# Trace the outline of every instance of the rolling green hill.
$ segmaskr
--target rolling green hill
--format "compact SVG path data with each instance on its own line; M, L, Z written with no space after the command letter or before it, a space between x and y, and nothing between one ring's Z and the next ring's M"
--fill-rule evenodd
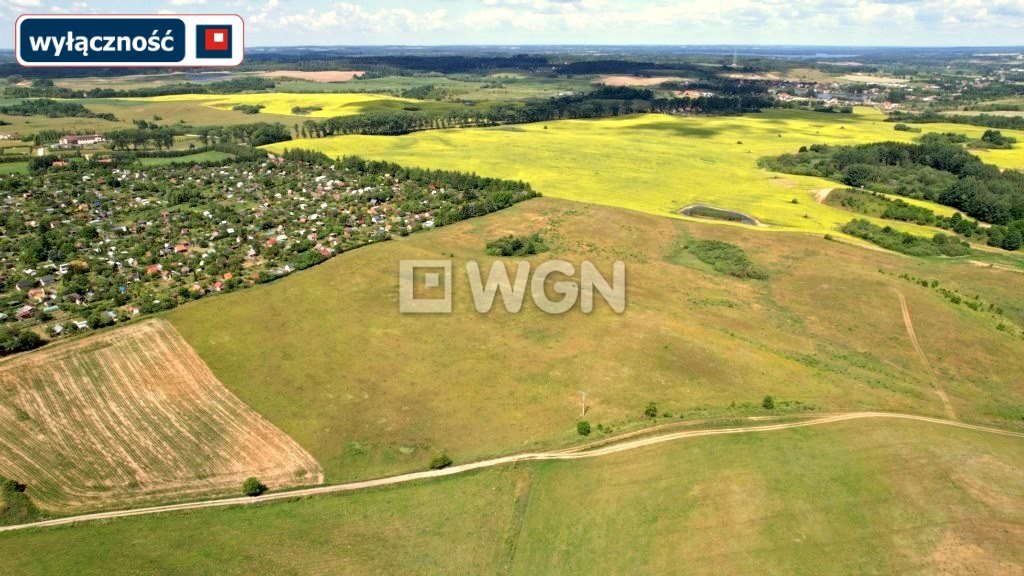
M1006 269L974 267L964 260L918 259L878 252L804 235L777 234L652 216L637 212L546 198L529 201L495 214L352 252L278 282L180 307L167 316L228 388L306 448L322 464L329 482L421 469L436 452L446 449L457 461L575 442L581 390L588 392L588 420L601 432L645 425L644 406L657 402L660 421L753 414L878 409L946 416L936 384L945 392L957 419L1024 429L1024 388L1016 376L1024 372L1019 326L1024 326L1024 307L1018 298L1024 276ZM472 258L486 271L495 257L485 255L486 242L504 235L539 232L552 251L528 258L535 263L551 257L593 262L607 276L614 260L624 260L628 275L626 312L617 316L600 299L593 314L546 315L528 300L520 314L509 314L499 305L486 316L474 311L464 265ZM399 260L453 257L455 313L448 315L402 315L397 305ZM720 272L682 247L695 239L722 240L740 247L768 279L740 279ZM925 359L916 351L903 317L901 293ZM763 396L771 394L777 405L771 413L760 407ZM957 305L939 290L964 296ZM978 311L964 304L978 296Z

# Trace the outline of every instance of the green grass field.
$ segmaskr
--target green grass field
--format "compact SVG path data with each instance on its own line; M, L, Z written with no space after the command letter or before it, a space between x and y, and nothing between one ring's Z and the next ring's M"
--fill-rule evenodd
M1018 439L915 422L885 420L848 422L811 428L725 437L696 438L591 460L520 465L385 489L256 506L162 515L0 535L0 572L11 574L281 574L759 574L1017 574L1024 568L1024 446Z
M848 213L814 202L812 191L838 185L822 179L776 174L757 168L758 157L796 151L800 146L818 143L851 144L888 140L908 141L915 135L896 131L878 112L859 109L853 115L774 110L738 117L684 117L649 115L593 120L574 120L494 128L429 131L399 137L351 136L292 141L268 146L273 150L300 147L317 149L331 155L353 154L411 165L472 171L485 175L527 180L543 195L628 208L658 215L671 215L690 204L706 204L745 212L775 229L833 232L850 218ZM1011 150L978 152L986 161L1006 167L1024 167L1024 145ZM985 128L961 125L925 124L922 129L928 132L960 132L978 138ZM934 233L909 225L899 225L905 231ZM1024 133L1008 132L1024 142Z
M139 161L142 165L150 166L151 165L166 165L178 163L186 163L201 162L225 160L234 156L226 153L213 150L184 156L174 157L141 158Z
M575 429L581 387L588 392L591 422L620 430L641 425L643 407L651 400L675 419L762 413L761 397L774 394L781 411L882 409L943 415L943 407L904 327L897 291L905 294L919 340L961 419L1024 429L1024 388L1014 375L1024 373L1019 337L996 329L999 321L1024 327L1023 274L968 265L965 261L918 259L876 252L800 234L764 234L755 230L678 220L613 208L542 198L481 218L344 254L322 265L274 283L185 305L167 316L227 387L311 452L332 482L422 468L433 454L444 448L459 462L524 449L566 445L578 441ZM591 260L607 275L614 259L627 262L629 307L616 316L599 300L595 314L545 315L528 301L520 314L508 314L500 307L483 317L473 310L463 265L473 258L486 270L494 259L484 253L486 241L506 235L539 232L553 249L531 261L557 257L576 262ZM453 254L455 314L437 316L401 315L398 308L398 262L402 259L446 258ZM679 248L690 238L725 240L743 247L770 280L740 280L722 275ZM1003 320L950 303L933 290L896 277L903 273L932 280L1005 308Z
M9 174L13 173L24 174L28 172L28 162L7 162L5 163L0 163L0 174Z

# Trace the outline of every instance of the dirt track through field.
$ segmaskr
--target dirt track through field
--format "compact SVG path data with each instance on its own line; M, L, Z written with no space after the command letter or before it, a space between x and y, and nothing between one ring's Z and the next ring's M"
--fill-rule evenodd
M901 306L904 323L914 349L924 365L932 382L933 387L941 400L948 418L952 420L956 419L955 412L949 399L939 382L937 377L916 335L908 307L905 298L901 292L897 291Z
M520 462L554 460L573 460L606 456L677 440L700 437L752 433L760 433L864 419L894 419L909 420L1013 437L1024 438L1024 433L911 414L879 412L854 412L835 414L798 421L752 426L677 431L636 438L637 432L622 436L625 440L608 439L606 444L594 444L558 451L518 454L454 466L439 470L431 470L363 481L267 494L257 498L239 497L146 508L108 512L61 518L27 524L0 527L0 532L66 525L84 522L207 508L247 505L326 494L349 492L454 475L480 469Z

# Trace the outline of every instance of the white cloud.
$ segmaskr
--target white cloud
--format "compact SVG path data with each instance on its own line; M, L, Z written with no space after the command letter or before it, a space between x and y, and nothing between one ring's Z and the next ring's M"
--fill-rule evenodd
M169 0L169 4L176 7L194 5L202 5L206 4L206 0Z
M26 8L36 8L41 6L42 4L41 0L0 0L0 6L12 10L18 10Z
M272 15L273 8L278 5L278 0L269 0L258 13L248 18L248 22L258 25L273 22L275 26L283 29L317 31L336 30L340 32L363 32L381 34L436 31L446 28L449 24L448 12L444 8L423 12L418 12L405 8L396 8L373 10L367 10L360 5L347 2L337 2L328 10L309 9L305 11L287 14Z
M481 0L473 6L440 0L413 3L401 8L379 7L369 0L339 0L313 8L296 9L294 4L272 0L259 1L245 19L259 38L274 38L274 43L357 43L361 42L450 43L588 42L601 43L735 43L906 44L925 39L925 43L964 43L966 38L993 39L990 31L1001 31L1001 38L1015 39L1013 31L1024 27L1024 0L754 0L511 0ZM0 0L4 2L35 2L39 0Z

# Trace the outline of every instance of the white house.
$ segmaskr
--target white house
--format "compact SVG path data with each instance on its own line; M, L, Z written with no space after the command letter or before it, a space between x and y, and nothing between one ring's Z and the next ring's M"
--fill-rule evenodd
M103 137L97 134L90 135L67 135L60 138L58 144L63 147L75 147L93 145L104 141Z

